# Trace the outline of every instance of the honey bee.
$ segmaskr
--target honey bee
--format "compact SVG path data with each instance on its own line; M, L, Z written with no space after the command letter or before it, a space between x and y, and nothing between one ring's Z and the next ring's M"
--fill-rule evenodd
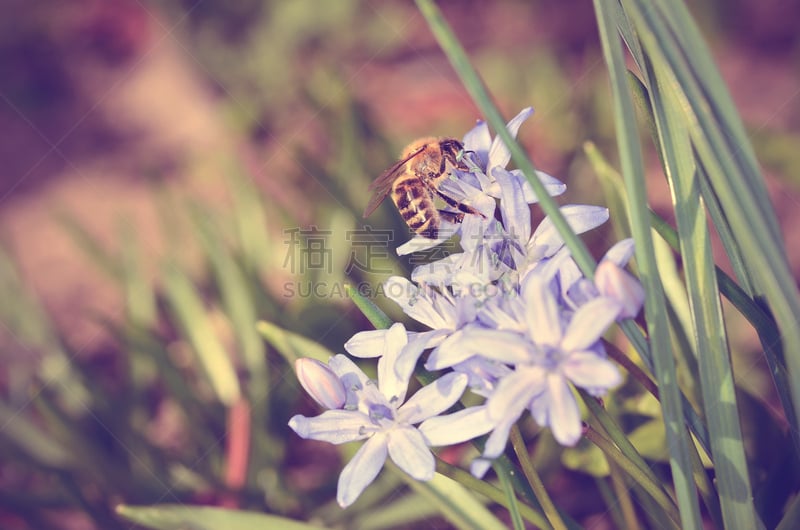
M454 168L468 170L461 156L464 148L461 142L453 138L426 137L412 142L403 150L399 160L379 176L368 188L373 194L364 212L364 218L368 217L382 202L391 191L391 197L404 221L418 235L431 239L437 239L440 226L443 219L452 223L462 223L465 214L483 215L479 211L444 194L439 188ZM434 201L437 197L459 212L437 209Z

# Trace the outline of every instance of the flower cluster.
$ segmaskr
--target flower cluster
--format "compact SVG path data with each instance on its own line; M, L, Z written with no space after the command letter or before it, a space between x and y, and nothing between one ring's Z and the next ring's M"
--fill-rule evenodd
M505 170L511 156L507 147L497 136L493 141L486 124L481 122L463 138L467 171L452 167L452 176L439 191L478 210L483 215L466 215L462 224L450 226L449 235L458 234L462 251L414 269L410 280L396 276L387 280L385 292L413 319L431 329L421 332L408 332L402 324L394 324L390 329L359 332L344 345L352 357L378 358L378 381L372 381L345 355L335 355L327 365L303 358L295 366L302 385L319 404L328 409L317 417L294 416L288 425L302 437L337 443L367 440L340 474L337 499L341 507L349 506L374 479L388 457L414 479L427 480L433 476L435 464L430 448L457 444L488 433L482 456L472 463L472 474L483 477L492 460L504 451L511 428L527 409L538 425L549 428L557 442L571 447L580 439L583 428L573 386L600 397L622 381L617 367L607 359L600 337L615 320L635 317L645 298L640 283L623 269L634 251L631 239L615 244L601 261L592 280L582 275L550 219L545 218L533 229L530 206L538 200L530 184L519 170ZM584 205L565 205L560 210L576 234L604 224L608 217L606 208ZM426 369L442 375L406 400L408 381L422 358ZM444 241L416 237L397 249L400 255L436 246ZM447 413L467 389L485 399L482 404ZM537 176L551 196L563 193L567 186L541 171ZM513 136L532 109L525 109L507 124Z

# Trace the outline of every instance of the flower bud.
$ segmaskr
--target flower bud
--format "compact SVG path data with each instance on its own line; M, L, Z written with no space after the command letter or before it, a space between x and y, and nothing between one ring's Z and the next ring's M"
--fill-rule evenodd
M326 409L339 409L344 405L346 397L345 389L341 381L328 365L311 358L298 358L295 363L295 369L298 379L305 390L316 402Z
M633 318L638 314L643 304L645 295L644 289L636 278L610 260L602 260L595 272L595 284L602 295L610 297L619 302L621 308L619 318Z

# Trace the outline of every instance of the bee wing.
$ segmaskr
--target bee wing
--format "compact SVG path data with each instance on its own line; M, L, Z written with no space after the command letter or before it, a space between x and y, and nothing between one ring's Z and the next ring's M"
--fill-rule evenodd
M372 191L373 193L363 213L364 218L369 217L382 202L391 189L393 183L396 178L398 173L408 161L420 153L426 146L422 146L404 158L398 161L385 171L369 185L368 190Z
M372 213L382 202L391 189L394 180L398 171L403 165L398 162L388 169L369 185L368 190L373 192L371 197L364 211L363 216L365 218L371 215Z

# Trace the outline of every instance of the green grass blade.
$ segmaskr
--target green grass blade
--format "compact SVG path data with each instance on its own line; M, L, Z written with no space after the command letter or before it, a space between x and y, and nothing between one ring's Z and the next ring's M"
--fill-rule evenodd
M152 281L148 278L145 269L141 247L136 237L132 224L126 223L120 225L119 231L121 244L121 282L125 295L125 300L127 312L127 316L133 324L143 327L152 327L156 325L158 317L158 311L156 301L156 295Z
M68 449L31 421L19 410L9 407L6 403L0 402L0 434L3 440L3 445L11 444L19 451L24 453L41 467L64 470L72 469L78 465Z
M388 499L384 496L381 500L380 506L375 509L366 509L358 516L349 521L349 527L367 530L378 530L398 528L411 528L424 526L426 520L440 515L438 510L429 500L426 496L414 493L407 494L395 500L396 489L390 492L391 497ZM336 508L341 512L341 508L337 504Z
M419 482L408 477L407 483L411 489L423 495L434 503L438 508L441 514L458 528L483 529L505 529L506 525L498 519L480 502L460 484L447 477L436 473L433 479L427 482Z
M283 356L289 365L293 367L296 360L303 357L309 357L325 363L335 354L322 345L301 335L286 330L272 323L264 321L258 321L256 328L260 335Z
M55 218L59 223L61 227L78 247L81 250L89 257L93 264L110 278L116 281L120 280L122 276L122 270L120 264L113 255L95 236L91 234L83 224L71 214L65 211L55 213Z
M616 464L610 463L610 486L604 478L596 478L595 483L603 499L612 520L613 527L620 528L626 528L630 530L641 530L636 514L631 495L631 491L626 485L624 481L623 475Z
M126 330L117 329L112 327L112 334L122 343L126 343L131 351L139 355L146 356L155 366L159 376L169 394L183 414L188 417L188 425L193 438L198 444L213 443L214 439L205 427L209 427L208 409L197 400L197 396L185 375L171 360L166 347L160 339L152 335L149 331L136 327L131 327Z
M701 202L692 149L688 133L676 108L676 99L670 92L669 73L650 63L646 58L645 70L666 170L672 193L681 245L683 263L698 355L701 388L708 426L723 519L727 527L738 525L748 528L762 527L755 512L738 414L738 409L719 292L717 288L709 231L706 224L706 212Z
M625 195L624 184L620 176L603 156L594 143L586 142L583 147L585 154L601 185L606 206L609 210L609 216L617 239L623 239L631 236L627 202Z
M228 407L241 398L241 389L231 357L216 333L199 294L191 281L184 272L178 270L173 266L165 270L165 294L172 313L196 355L198 363L218 400Z
M758 221L765 222L775 241L781 242L781 232L765 187L751 143L712 56L689 12L683 2L670 1L669 3L659 0L657 3L662 20L668 20L671 24L662 24L663 29L671 31L682 49L682 53L693 73L697 78L707 100L694 99L692 103L695 108L706 107L720 124L719 129L729 146L727 153L735 160L737 167L742 171L742 184L749 189L753 205L760 209L762 216Z
M526 445L518 427L513 426L510 433L510 441L525 476L544 512L550 525L556 530L566 530L566 525L549 495L539 474L531 462ZM513 494L508 478L497 464L495 470L508 497L512 515L514 515L516 508L516 498Z
M279 528L289 530L321 530L323 527L278 516L255 512L200 506L173 505L166 504L155 506L138 506L120 505L116 507L117 514L124 519L141 526L157 530L173 530L179 528L190 528L194 530L251 530L257 528Z
M651 473L647 467L643 468L626 458L620 449L596 431L589 429L586 433L586 437L601 449L606 457L614 464L619 466L633 482L642 488L658 507L655 511L660 511L664 516L664 523L668 523L671 528L677 528L680 521L680 514L674 505L672 500L658 481L650 478Z
M34 376L42 383L46 385L56 382L61 383L52 386L64 408L72 412L81 411L86 403L91 401L91 392L72 361L72 355L62 342L53 323L42 305L27 288L11 256L0 245L0 300L13 302L0 303L0 322L5 329L4 332L12 336L17 348L7 347L16 355L21 351L25 355L15 358L7 352L8 357L4 361L7 369L11 372L16 371L18 361L22 367L20 372L9 375L6 391L11 395L26 392ZM31 363L26 357L33 358L34 354L41 356L36 365L35 370L30 369Z
M509 506L509 510L514 530L524 530L525 527L519 511L519 506L510 480L505 473L499 473L498 476L501 486L506 496L506 499ZM556 530L565 529L563 525L556 527Z
M210 263L225 312L234 328L237 342L253 388L262 389L266 386L268 377L265 348L253 325L257 320L256 308L243 272L222 239L220 232L199 207L190 208L191 218L195 226L199 241Z
M633 19L641 28L642 42L656 60L669 63L682 96L679 106L704 170L737 242L741 247L748 274L753 278L756 297L763 297L769 305L778 323L790 377L792 398L796 411L800 405L800 356L789 352L800 352L800 298L793 276L789 270L779 230L748 140L713 64L707 57L707 53L682 5L660 9L647 2L626 2Z
M781 349L780 337L776 322L767 312L748 295L747 290L741 287L719 267L715 267L716 278L721 294L726 297L743 316L752 324L756 331L765 353L765 357L787 420L792 425L797 425L797 417L792 400L789 378ZM673 250L679 251L680 247L678 234L666 221L651 211L651 223L654 228ZM792 429L795 446L800 453L800 431ZM711 211L714 205L707 199L704 203ZM702 177L699 181L702 190L705 185ZM708 197L707 193L700 191L704 197ZM711 216L714 220L716 216L712 211ZM721 227L717 224L718 233Z
M632 101L629 94L623 55L619 43L611 6L615 2L594 0L605 60L609 68L614 98L615 119L624 177L628 193L633 235L636 241L636 256L642 282L647 294L645 301L645 312L651 344L655 375L658 381L662 408L670 454L670 463L677 495L682 525L686 528L699 528L702 524L697 496L693 481L688 435L684 425L684 418L680 390L677 384L675 363L671 346L663 290L658 278L647 207L647 197L644 179L645 175Z
M359 291L350 284L346 284L345 289L347 294L358 308L376 329L387 329L392 325L392 321L376 304L366 297L362 295Z
M503 491L491 482L476 478L467 471L443 461L437 458L437 472L452 479L472 491L506 508L507 499ZM533 493L529 491L525 495L528 500L529 504L519 503L519 510L524 519L532 523L538 528L548 528L549 524L542 512ZM507 474L513 483L520 482L519 474L514 469L507 458L502 457L495 462L495 466L499 466L500 472ZM576 530L580 528L567 514L561 514L569 530ZM519 485L515 485L515 491L520 491Z
M612 168L597 149L592 144L586 144L585 149L588 157L603 187L612 216L612 221L620 237L630 237L630 225L627 221L628 202L626 196L623 179L616 170ZM703 447L706 452L710 452L707 430L703 421L692 406L692 401L682 395L683 409L689 427ZM646 343L639 329L630 323L623 322L622 327L626 334L633 344L649 371L653 373L653 363ZM662 219L658 217L651 211L651 224L674 250L678 251L678 237L674 230ZM663 273L661 262L659 262L658 273ZM681 341L686 333L682 333L676 337ZM624 210L624 216L620 218L620 210ZM623 227L620 219L625 219L626 223ZM747 297L740 289L741 296ZM733 288L723 292L733 292ZM751 303L750 308L757 307ZM717 272L724 275L722 271Z
M616 424L609 413L603 408L595 397L591 396L583 390L578 390L584 404L592 414L590 421L590 429L585 435L602 450L608 459L612 461L622 469L633 483L637 484L659 506L665 517L669 518L677 527L680 520L680 516L672 498L667 494L664 485L650 468L633 445L631 440ZM607 435L611 443L605 444Z
M238 249L241 253L243 265L249 274L256 274L260 271L270 267L270 256L274 255L274 251L271 246L276 242L271 241L267 230L268 222L263 198L259 189L237 165L231 162L230 176L226 181L233 204L232 212L237 240Z
M751 295L756 292L752 276L748 270L743 250L736 238L732 227L718 198L701 162L697 169L697 182L706 207L731 265L733 271L745 291Z

